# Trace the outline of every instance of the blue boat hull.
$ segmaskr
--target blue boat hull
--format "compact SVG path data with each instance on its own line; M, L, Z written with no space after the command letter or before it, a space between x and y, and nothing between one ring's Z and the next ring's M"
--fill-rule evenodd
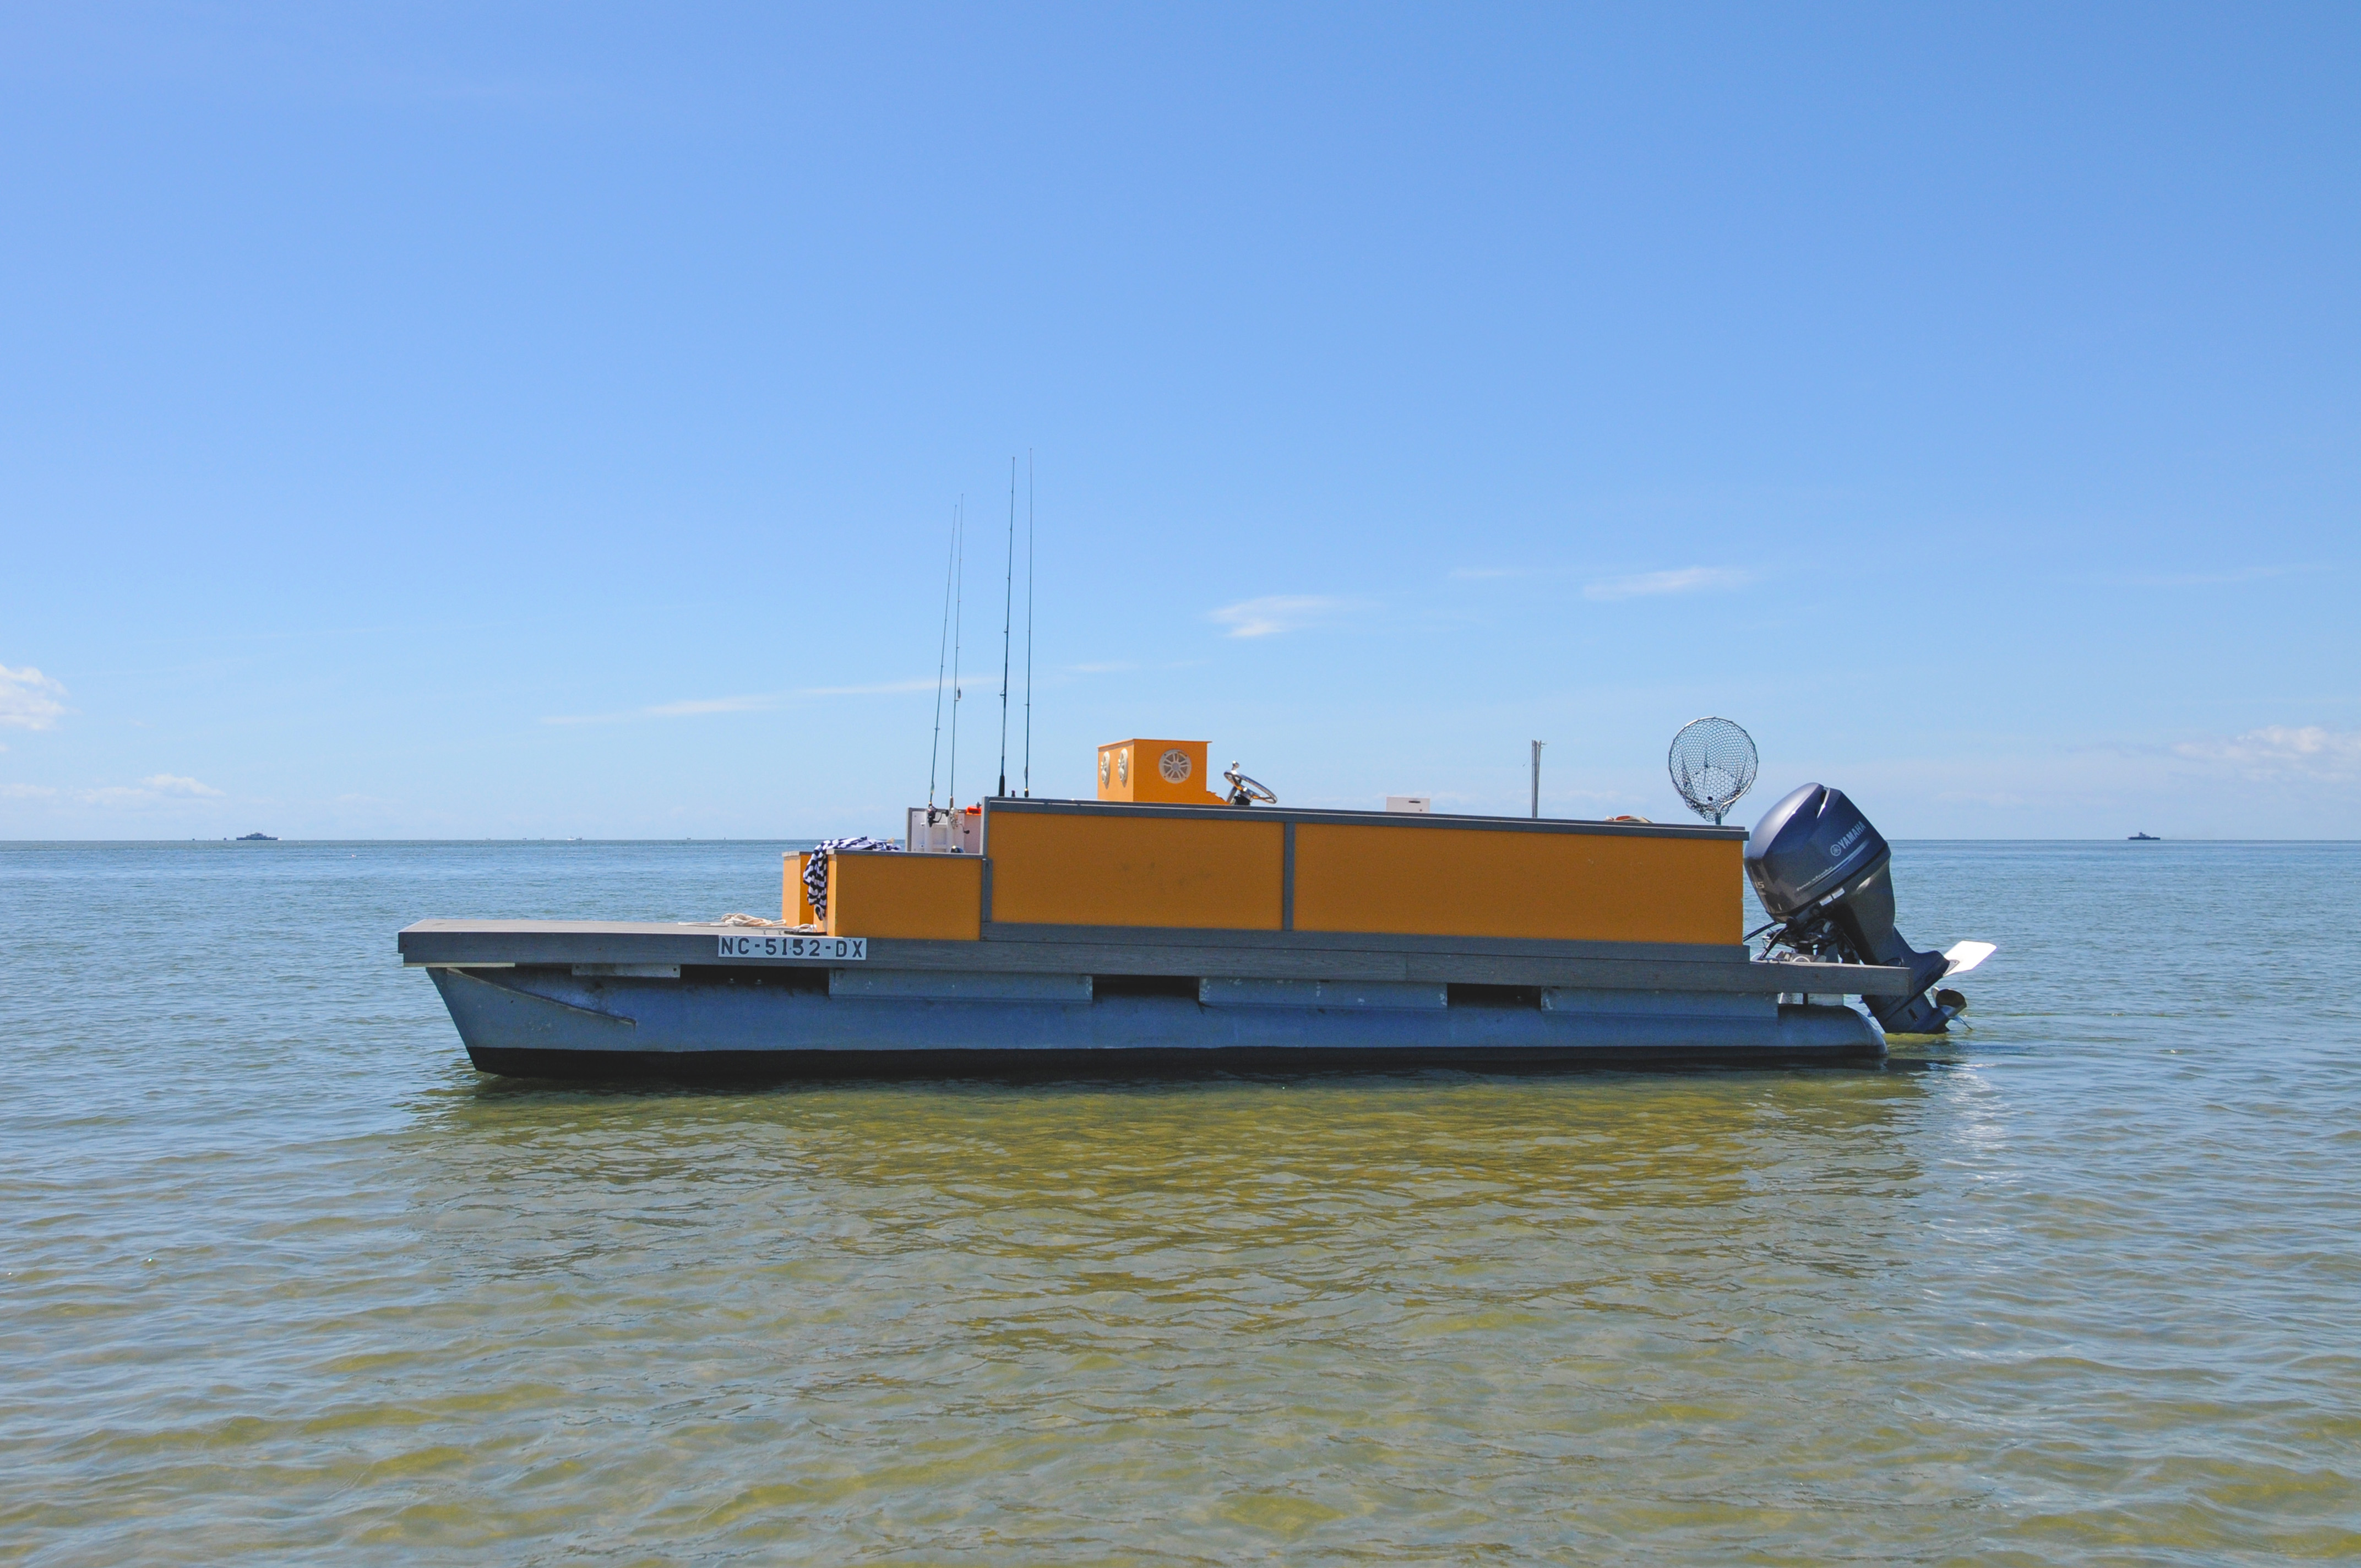
M1884 1055L1883 1036L1863 1014L1846 1006L1769 1004L1735 1014L1701 996L1689 1014L1676 1001L1653 1011L1552 1011L1538 1005L1363 1006L1209 1005L1184 995L1100 995L1090 1001L974 1000L835 995L815 987L566 976L562 971L430 969L473 1062L482 1070L536 1078L604 1078L645 1074L771 1078L1435 1066L1478 1068L1871 1061Z

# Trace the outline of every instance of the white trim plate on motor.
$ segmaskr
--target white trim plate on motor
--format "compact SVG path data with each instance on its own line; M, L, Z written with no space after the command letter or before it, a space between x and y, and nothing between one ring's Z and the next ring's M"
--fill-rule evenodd
M1996 950L1996 944L1974 941L1957 942L1944 955L1949 961L1943 979L1968 972L1980 965Z
M718 938L719 956L723 959L776 959L834 962L857 962L866 960L866 938L754 934L723 934Z

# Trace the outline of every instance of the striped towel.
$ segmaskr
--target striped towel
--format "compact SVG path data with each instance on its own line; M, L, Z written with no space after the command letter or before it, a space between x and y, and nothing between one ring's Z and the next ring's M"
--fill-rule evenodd
M833 850L862 850L900 851L899 843L864 836L824 839L811 852L803 877L816 921L825 920L828 897L829 857Z

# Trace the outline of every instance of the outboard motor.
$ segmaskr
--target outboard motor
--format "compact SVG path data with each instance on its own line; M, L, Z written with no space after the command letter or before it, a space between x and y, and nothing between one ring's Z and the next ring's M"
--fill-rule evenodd
M1906 968L1913 990L1905 997L1863 997L1871 1013L1889 1033L1940 1034L1966 1004L1957 992L1925 994L1951 967L1945 954L1914 950L1896 930L1888 843L1841 791L1808 783L1776 803L1752 830L1744 851L1744 865L1766 913L1785 925L1771 942L1813 959Z

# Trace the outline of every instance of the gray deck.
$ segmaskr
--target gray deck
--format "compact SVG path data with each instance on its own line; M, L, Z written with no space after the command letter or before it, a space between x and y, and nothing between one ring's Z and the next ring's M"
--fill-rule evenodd
M1753 962L1743 946L1595 943L1345 934L1010 925L987 924L982 942L869 938L864 970L1162 976L1238 979L1412 981L1691 993L1898 995L1909 991L1907 971L1894 967ZM830 967L829 959L720 958L718 938L745 934L745 927L666 923L445 919L421 920L399 932L398 949L408 965L443 967L621 965L695 965L752 970Z

